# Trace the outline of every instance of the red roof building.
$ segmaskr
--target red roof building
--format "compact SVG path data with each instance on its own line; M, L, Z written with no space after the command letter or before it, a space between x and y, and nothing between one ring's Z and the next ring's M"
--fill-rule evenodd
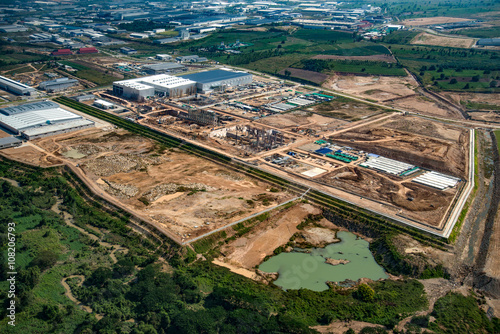
M88 47L84 48L80 48L78 52L79 54L83 54L98 53L99 51L94 47Z
M71 55L73 54L71 50L69 49L58 49L60 50L53 51L52 54L54 56L67 55Z

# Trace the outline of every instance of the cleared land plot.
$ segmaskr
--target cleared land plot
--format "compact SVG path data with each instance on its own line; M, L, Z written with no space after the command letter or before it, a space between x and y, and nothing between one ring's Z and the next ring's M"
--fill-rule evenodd
M383 109L378 107L369 105L346 98L342 97L338 97L334 99L334 100L317 105L316 105L306 110L319 114L323 116L337 118L343 120L350 121L354 121L362 119L379 113L383 111Z
M293 78L296 78L312 82L317 84L321 84L322 83L328 78L327 74L311 71L293 68L287 68L287 69L279 72L280 75L286 75L289 71L290 75L289 76Z
M63 137L59 140L55 138L46 138L35 143L46 150L79 164L88 178L106 192L118 199L122 204L160 226L185 239L199 235L275 205L292 197L285 193L268 191L269 185L255 180L198 157L176 151L165 150L150 140L132 134L124 130L104 131L94 129L69 136Z
M9 136L11 135L1 130L0 131L0 138L10 137Z
M403 25L410 26L417 26L428 25L439 24L450 23L459 22L469 21L471 20L462 18L446 17L428 17L426 18L421 18L409 19L402 22Z
M282 129L292 129L296 128L303 129L312 129L318 131L330 131L346 123L345 121L339 120L329 117L322 116L311 112L307 112L299 110L284 114L278 114L259 119L258 122Z
M426 115L437 116L443 116L451 118L457 118L462 119L462 116L455 111L453 111L442 106L435 101L426 97L422 96L413 96L403 99L396 100L388 103L388 105L405 110L414 112Z
M341 91L345 93L350 94L369 99L374 99L380 102L390 99L413 95L415 94L414 89L418 88L418 84L412 76L400 77L374 76L336 76L336 75L329 78L329 79L324 85L325 87Z
M467 170L467 163L469 134L466 129L437 122L411 117L398 116L386 122L372 124L339 134L331 137L332 141L393 159L447 174L459 177L465 178Z
M427 33L423 32L418 35L412 40L411 44L426 45L433 45L446 47L467 48L471 48L475 43L475 39L471 38L447 37L434 35Z
M441 191L437 190L410 182L399 182L375 171L359 167L354 167L348 166L336 170L329 173L318 179L320 182L350 191L364 197L381 201L394 205L402 209L402 215L426 224L433 226L438 226L443 216L446 212L455 194L456 190L446 191Z
M294 206L270 218L253 229L251 234L239 238L229 243L222 248L222 253L226 255L224 261L239 267L247 269L253 269L263 261L266 256L271 255L275 249L287 243L292 236L298 231L296 227L310 214L320 214L321 210L309 204L302 203Z
M383 54L378 54L380 55L358 56L353 56L331 55L317 55L311 58L312 59L338 60L351 60L372 61L379 61L383 62L394 63L396 62L395 58L391 55Z

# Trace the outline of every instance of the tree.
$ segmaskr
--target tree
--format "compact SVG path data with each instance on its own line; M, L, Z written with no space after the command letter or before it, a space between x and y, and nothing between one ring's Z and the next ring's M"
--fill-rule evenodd
M34 258L30 264L30 266L34 267L35 266L39 267L41 271L42 271L51 267L56 263L58 259L58 255L52 251L48 250L44 250L44 251L39 252L39 254Z
M497 85L498 84L497 81L493 80L491 81L489 86L491 87L489 88L495 88Z
M452 84L456 84L457 83L457 79L456 78L452 78L449 83Z
M366 284L361 284L358 289L357 292L358 297L362 300L366 302L369 302L373 300L375 296L375 292L374 291L371 287Z
M111 269L104 267L99 267L94 271L86 282L90 285L103 286L106 282L108 280L112 277L112 273Z
M476 75L472 77L471 81L474 82L478 82L480 78L479 75Z
M285 70L284 73L284 74L286 77L290 77L291 76L291 72L289 70Z
M469 89L470 87L469 83L467 83L464 87L463 89Z

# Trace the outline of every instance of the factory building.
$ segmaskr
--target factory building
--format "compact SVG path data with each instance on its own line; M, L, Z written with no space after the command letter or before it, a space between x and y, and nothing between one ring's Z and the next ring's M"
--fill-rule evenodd
M100 99L96 99L93 104L95 106L101 109L106 109L104 110L111 109L115 108L115 106L113 103Z
M72 99L74 99L79 102L81 102L95 100L95 96L91 94L87 94L89 95L83 95L77 96Z
M39 84L39 88L46 91L51 93L54 92L58 92L74 86L78 84L78 80L74 79L70 79L65 77L61 78L60 78L53 80L46 81Z
M69 49L59 49L52 52L51 55L56 56L69 55L73 55L73 52Z
M135 100L141 101L150 96L155 95L166 96L173 98L194 94L196 91L196 84L194 81L180 77L177 77L164 74L160 74L141 78L119 81L113 83L113 94L119 97L123 97Z
M1 26L0 27L0 32L6 33L10 33L23 32L28 31L28 28L22 25L3 25Z
M479 39L476 44L479 46L500 46L500 38L482 38L484 39Z
M36 90L33 88L24 84L18 82L2 76L0 76L0 88L8 92L15 93L13 94L31 96L36 94Z
M56 103L49 101L31 103L18 106L4 108L0 109L0 127L29 140L57 134L70 132L94 126L94 122L83 118L83 117L61 108Z
M22 141L21 140L14 137L3 137L5 138L0 138L0 149L4 149L13 147L17 147L22 145Z
M137 54L137 50L127 47L122 47L121 49L120 47L120 52L127 55Z
M155 58L158 60L164 61L168 61L172 59L172 56L167 54L157 54Z
M158 74L171 73L176 73L185 70L185 66L181 64L171 62L169 63L165 63L155 64L145 65L142 67L146 73L154 75Z
M220 118L218 114L211 110L203 109L191 109L187 112L180 112L178 115L179 118L194 122L195 123L203 125L218 126Z
M251 74L244 72L236 72L225 70L212 70L183 76L182 77L196 82L196 86L199 92L204 93L209 92L215 89L227 87L231 87L248 84L252 82L253 78Z

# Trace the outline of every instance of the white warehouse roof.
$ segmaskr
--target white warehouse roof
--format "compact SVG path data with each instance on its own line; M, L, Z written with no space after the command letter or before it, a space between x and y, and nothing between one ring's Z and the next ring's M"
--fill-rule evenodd
M34 127L78 119L82 119L83 117L70 112L58 107L49 109L39 110L10 115L11 116L0 115L0 124L4 124L13 129L20 131Z
M141 78L118 81L113 83L114 85L130 87L137 89L144 89L149 88L152 86L158 86L169 89L179 87L190 84L195 84L195 82L191 80L180 77L172 76L164 74L160 74L158 75L149 76Z

